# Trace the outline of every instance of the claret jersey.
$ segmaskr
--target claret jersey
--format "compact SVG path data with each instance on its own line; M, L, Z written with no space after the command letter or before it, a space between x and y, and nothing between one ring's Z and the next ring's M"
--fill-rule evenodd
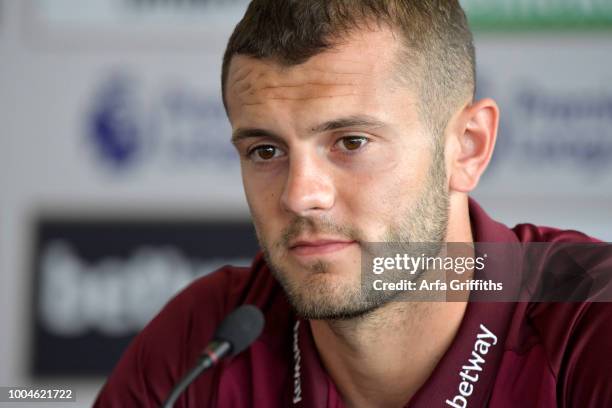
M323 368L307 322L296 317L283 292L260 254L249 268L225 267L194 282L169 302L166 306L131 343L98 396L95 407L159 407L177 381L191 368L223 318L241 304L254 304L264 312L266 323L262 334L249 349L201 375L177 401L176 407L344 407L342 399L332 380ZM612 407L612 303L583 301L579 302L470 302L454 340L428 379L408 403L407 407ZM592 242L589 237L574 231L563 231L523 224L511 229L490 219L477 204L470 200L470 215L475 242Z

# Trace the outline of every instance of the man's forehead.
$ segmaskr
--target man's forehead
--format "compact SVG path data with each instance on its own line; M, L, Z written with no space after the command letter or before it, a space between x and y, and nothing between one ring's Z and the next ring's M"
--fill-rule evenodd
M267 99L293 99L304 100L309 98L326 97L342 94L343 89L349 94L355 92L355 87L367 85L371 78L372 74L366 66L353 61L345 60L342 68L335 64L322 64L315 60L318 56L303 64L292 66L284 66L269 60L259 60L254 58L242 56L235 56L231 65L227 91L228 97L237 98L244 104L256 103L256 99L263 97Z
M245 64L254 65L258 61L257 68L274 69L279 73L295 72L303 68L313 68L320 71L351 72L358 72L364 74L373 74L377 72L386 70L396 59L400 43L395 33L390 29L385 28L369 29L355 30L332 41L333 46L313 56L303 63L291 66L280 64L271 59L256 59L241 55L235 55L232 59L229 72L230 75L238 70L242 70Z
M234 56L230 64L226 89L228 104L237 103L244 105L260 103L262 99L302 99L350 95L359 92L369 92L374 88L397 86L396 81L392 80L396 75L398 42L390 30L382 29L376 31L366 30L355 32L347 36L330 49L315 55L302 64L287 66L269 59L258 59L242 55Z

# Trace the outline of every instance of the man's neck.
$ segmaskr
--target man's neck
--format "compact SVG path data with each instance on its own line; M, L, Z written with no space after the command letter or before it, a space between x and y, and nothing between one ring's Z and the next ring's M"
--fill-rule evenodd
M460 325L467 304L463 302L440 303L436 302L393 302L375 311L368 316L347 321L332 321L314 320L310 322L314 340L325 368L334 381L348 407L400 407L405 405L428 378L444 353L449 347Z

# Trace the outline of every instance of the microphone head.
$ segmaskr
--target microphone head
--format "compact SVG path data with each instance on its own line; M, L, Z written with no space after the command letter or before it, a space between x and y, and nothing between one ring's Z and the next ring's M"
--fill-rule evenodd
M264 317L261 311L256 307L252 305L242 305L229 314L222 322L215 333L214 339L218 341L225 341L229 343L231 347L230 356L237 355L248 347L261 334L264 324Z

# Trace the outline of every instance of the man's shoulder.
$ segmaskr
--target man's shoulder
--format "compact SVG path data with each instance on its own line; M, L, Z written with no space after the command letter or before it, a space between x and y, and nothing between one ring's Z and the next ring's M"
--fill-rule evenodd
M280 287L269 271L260 254L249 268L225 266L194 281L169 301L132 342L122 357L100 394L95 406L159 406L182 375L189 370L211 340L218 325L229 313L242 304L251 304L260 308L266 317L275 316L268 320L258 341L261 349L269 348L268 342L280 337L276 333L288 331L291 320L291 310ZM214 401L218 379L217 370L210 370L198 379L198 387L194 388L198 401Z
M607 358L612 350L610 343L612 336L612 303L602 302L588 302L566 303L523 303L517 304L508 335L505 342L503 357L496 376L495 385L490 402L492 406L509 407L508 401L523 401L523 406L574 406L595 407L612 406L612 388L610 388L610 373L612 373L612 360Z
M254 259L250 267L241 267L226 265L210 273L195 280L179 293L172 301L191 305L198 304L197 310L203 312L210 311L209 307L215 307L222 311L230 311L242 304L252 304L264 309L270 302L271 298L277 298L281 291L280 286L270 272L261 254L258 254Z
M594 242L601 242L597 239L589 236L579 231L570 229L563 229L547 226L540 226L530 223L521 223L512 228L512 231L520 242L558 243L567 242L585 243Z
M189 330L190 344L206 345L216 328L227 315L240 306L246 304L254 305L260 309L266 318L273 316L274 324L266 324L260 339L265 339L278 330L284 331L291 320L292 310L281 287L270 271L262 255L258 254L254 259L250 267L239 267L226 265L209 274L196 279L173 298L168 303L154 320L160 319L182 327L175 327L182 332ZM193 331L197 331L198 341L194 341Z
M515 323L522 321L528 324L537 331L542 338L551 338L556 343L565 338L577 327L577 322L595 311L612 315L612 278L612 245L605 243L578 231L539 226L531 224L520 224L512 229L523 245L522 278L524 282L532 280L536 282L533 287L536 293L529 294L534 301L519 304L515 313L519 318L515 318Z
M602 358L611 352L610 341L612 335L612 246L578 231L538 226L531 224L520 224L512 229L520 242L533 246L524 251L531 251L534 257L525 261L532 274L538 278L539 293L534 295L537 301L518 303L515 309L506 343L506 352L513 356L505 360L507 364L502 383L515 383L515 389L524 391L530 389L536 399L548 400L569 406L608 406L612 401L612 393L607 391L612 365L612 360Z

